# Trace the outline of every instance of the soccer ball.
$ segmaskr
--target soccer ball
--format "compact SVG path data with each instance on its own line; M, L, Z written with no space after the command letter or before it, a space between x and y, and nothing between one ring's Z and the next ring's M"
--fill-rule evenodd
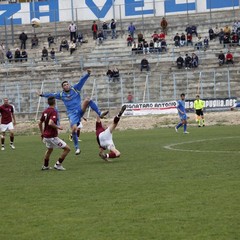
M37 18L33 18L31 21L32 27L36 28L40 27L40 23L41 23L39 19Z

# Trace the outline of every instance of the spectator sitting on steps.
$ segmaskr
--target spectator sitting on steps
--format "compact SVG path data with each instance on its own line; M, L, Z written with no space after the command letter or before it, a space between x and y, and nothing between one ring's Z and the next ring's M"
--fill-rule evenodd
M143 47L143 54L149 54L149 45L146 40L145 42L144 40Z
M180 37L178 33L176 33L176 36L175 34L173 41L174 39L174 43L175 47L180 47Z
M167 52L167 44L165 39L164 38L161 42L161 49L162 53L163 51Z
M13 55L10 49L9 48L6 54L6 56L10 63L12 61L13 57Z
M158 41L159 37L159 36L155 30L152 36L152 40L155 42Z
M45 46L44 48L43 46L42 53L42 57L41 58L43 62L44 58L46 60L48 60L48 51Z
M16 62L22 61L21 60L21 53L18 47L15 51L14 55L15 61Z
M207 37L207 35L204 39L203 43L204 47L204 51L206 51L209 47L209 41Z
M97 35L97 45L99 45L103 44L104 36L103 37L103 33L100 29Z
M195 45L195 48L198 50L202 50L203 45L202 38L199 36L197 41Z
M143 69L146 69L148 72L150 69L150 68L148 60L145 58L144 57L141 61L141 66L140 67L141 73Z
M127 46L132 46L133 40L132 36L130 35L128 35L127 42Z
M132 45L132 54L137 54L137 50L138 50L136 42L134 41Z
M24 49L21 54L21 61L24 61L24 59L27 63L28 57L26 50Z
M180 53L179 56L176 61L178 69L182 69L183 68L184 60L181 55Z
M52 50L50 52L50 57L53 61L55 58L55 51L53 47Z
M73 39L70 43L69 47L70 49L70 55L72 55L72 54L76 49L76 44L74 40L76 39Z
M120 80L120 76L119 71L117 67L114 67L113 72L112 70L112 74L113 82L118 81Z
M219 63L219 67L220 66L224 65L225 61L225 56L223 52L221 50L218 56Z
M186 53L185 60L185 69L190 69L192 64L192 58L187 54Z
M66 48L68 52L69 48L68 41L64 38L63 38L60 45L60 52L62 52L62 48Z
M187 35L187 47L189 44L193 45L192 38L192 36L189 32Z
M83 34L80 32L78 32L77 38L77 42L79 43L80 46L83 42Z
M38 39L35 33L34 36L31 40L31 45L32 43L31 47L33 50L33 47L37 47L38 45Z
M234 64L233 60L233 56L231 52L229 50L226 55L226 59L225 57L226 61L226 65L227 64L231 63Z
M209 38L211 42L215 37L214 30L213 31L212 27L210 27L208 32L209 34Z
M142 32L138 33L138 42L140 42L144 41L144 38L142 33L140 33Z
M182 32L180 39L180 45L181 47L185 45L186 43L186 35L183 33Z
M111 69L109 68L106 74L108 77L109 81L112 80L113 73Z
M192 35L195 34L196 36L197 37L198 37L197 28L197 26L196 25L192 25L191 27L192 31Z
M48 37L48 44L50 49L51 44L56 44L54 42L54 38L50 33Z
M192 66L193 68L197 68L199 63L199 61L198 56L194 53L192 53Z

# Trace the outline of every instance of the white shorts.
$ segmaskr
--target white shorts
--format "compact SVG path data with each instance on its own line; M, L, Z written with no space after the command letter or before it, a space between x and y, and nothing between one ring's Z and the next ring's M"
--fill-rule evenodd
M108 127L107 129L99 134L99 138L100 146L109 150L111 150L111 148L115 148L115 146L112 139L112 133L110 132L110 128Z
M45 143L47 148L61 148L59 149L66 147L67 144L64 141L57 137L53 137L55 138L43 138L43 143Z
M7 124L1 124L1 132L4 132L8 130L13 130L14 128L13 123L11 122Z

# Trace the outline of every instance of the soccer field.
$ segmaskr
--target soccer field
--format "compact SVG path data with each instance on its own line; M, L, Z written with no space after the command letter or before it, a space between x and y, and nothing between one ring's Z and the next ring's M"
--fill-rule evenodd
M240 133L240 126L216 126L201 128L189 127L190 134L185 136L180 128L179 133L175 133L174 129L164 128L158 128L150 130L131 130L114 132L114 142L122 154L120 158L111 163L107 163L98 157L98 149L94 133L82 133L81 142L82 153L78 156L74 156L74 150L71 142L72 151L63 165L68 170L59 172L55 170L41 171L42 159L45 149L38 136L17 136L15 142L16 150L12 150L6 144L6 150L0 153L1 182L0 187L0 239L7 240L51 239L64 240L80 239L85 240L148 240L152 239L175 240L229 240L240 239L240 206L240 151L239 147ZM52 167L60 152L56 149L51 162ZM67 134L61 137L67 140Z

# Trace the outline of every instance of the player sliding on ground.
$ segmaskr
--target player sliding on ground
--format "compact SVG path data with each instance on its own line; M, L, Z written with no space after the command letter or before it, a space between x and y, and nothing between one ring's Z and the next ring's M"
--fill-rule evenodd
M177 105L178 114L180 119L180 121L176 127L175 126L175 131L178 132L178 128L179 128L183 125L184 130L184 134L188 134L190 132L187 132L187 118L185 106L185 94L183 93L180 95L181 99L182 100L178 100Z
M109 113L107 112L109 111L101 112L98 108L98 107L95 102L94 103L91 99L87 98L81 103L81 99L80 92L85 83L89 77L92 71L88 70L87 69L87 74L86 74L81 78L80 79L78 83L72 86L70 85L68 81L63 81L62 84L61 83L63 91L62 91L55 93L39 93L39 96L48 98L49 97L54 97L59 100L62 100L67 110L67 114L69 119L73 138L74 146L76 150L75 154L77 155L80 154L81 150L80 151L77 133L77 127L79 124L88 106L94 111L95 111L100 118L102 118Z
M126 105L123 105L120 111L117 116L115 116L112 123L106 128L102 125L101 120L99 117L97 117L96 122L96 131L97 141L99 145L100 150L99 155L102 159L108 162L110 162L109 158L116 158L120 157L120 153L116 148L113 142L112 135L114 130L117 126L120 119L120 118L125 110L126 109ZM110 151L108 153L104 153L104 149L105 151L106 149Z

